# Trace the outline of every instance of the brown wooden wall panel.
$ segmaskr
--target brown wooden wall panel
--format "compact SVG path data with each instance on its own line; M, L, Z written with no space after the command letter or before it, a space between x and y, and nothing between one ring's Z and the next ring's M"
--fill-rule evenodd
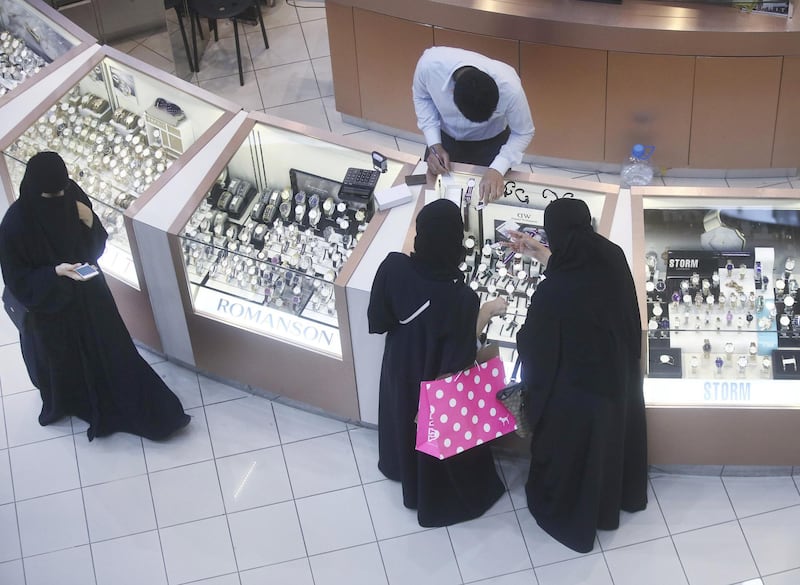
M608 73L605 148L605 160L609 162L621 162L627 157L633 144L655 145L654 164L661 167L676 167L683 168L688 167L695 57L635 54L611 52L608 57Z
M477 52L493 59L504 62L513 67L519 72L519 41L494 37L442 28L434 28L434 41L435 45L461 48Z
M332 75L334 82L334 94L337 112L357 117L362 116L353 17L353 8L327 1L325 6L331 59Z
M599 161L604 159L604 134L605 130L607 51L551 46L527 43L520 43L520 75L530 106L536 131L532 142L527 152L550 157Z
M771 166L781 71L782 57L696 57L695 88L692 117L692 127L689 162L691 167L704 168L762 168Z
M433 45L433 27L387 16L356 8L354 12L355 35L361 96L362 118L404 130L418 133L412 98L412 81L416 64L423 51Z
M784 57L783 66L774 145L773 151L772 166L791 168L800 167L800 57Z

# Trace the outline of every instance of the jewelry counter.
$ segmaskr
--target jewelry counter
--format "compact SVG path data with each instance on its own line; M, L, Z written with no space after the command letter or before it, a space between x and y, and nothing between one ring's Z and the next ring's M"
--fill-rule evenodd
M7 102L11 97L29 87L65 63L69 62L97 41L91 36L41 0L4 0L0 6L0 106Z
M800 416L800 370L800 315L794 306L800 299L795 259L800 255L800 204L790 191L775 189L710 189L662 187L632 188L634 273L639 291L641 318L646 327L645 391L652 459L661 463L702 464L796 464L800 458L796 439Z
M543 225L544 209L549 202L562 197L581 198L590 207L597 232L609 236L619 190L617 186L579 180L572 180L527 173L511 172L507 174L504 193L499 201L480 207L477 186L484 169L455 163L453 173L436 182L429 181L419 198L415 211L401 221L407 230L393 240L372 246L355 272L348 291L348 301L352 313L366 313L372 280L379 264L389 251L400 250L406 253L413 251L415 216L424 203L440 197L447 197L461 206L465 219L465 259L460 267L468 284L479 295L481 303L501 295L508 299L508 310L506 316L492 318L485 332L487 342L498 343L505 364L507 376L511 375L516 359L516 334L526 317L528 306L542 276L539 262L508 251L498 243L509 240L508 231L513 230L525 231L546 241ZM368 347L371 358L358 364L357 374L362 421L376 424L378 412L378 390L383 349L383 336L369 335L365 319L352 327L355 347Z
M398 152L374 153L361 142L254 112L246 117L242 114L213 142L133 219L137 238L146 260L146 272L159 273L160 291L151 291L166 354L218 378L238 381L257 392L287 397L344 418L359 419L354 362L359 351L350 340L350 312L346 292L351 275L379 231L388 213L374 210L372 192L386 190L409 174L418 158Z
M162 348L153 318L136 243L131 236L130 220L145 202L155 194L183 162L194 154L204 142L232 117L238 106L166 74L109 47L102 47L81 64L53 90L48 83L38 84L8 104L3 110L15 110L9 119L20 120L0 140L3 156L0 162L0 179L9 202L14 199L28 159L39 150L55 150L65 159L72 177L91 198L94 209L109 234L105 252L98 262L107 276L121 313L134 338L157 350Z

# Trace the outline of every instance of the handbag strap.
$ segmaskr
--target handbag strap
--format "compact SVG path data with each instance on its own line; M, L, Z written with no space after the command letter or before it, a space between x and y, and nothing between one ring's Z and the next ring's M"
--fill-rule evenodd
M518 355L510 378L512 380L520 381L517 377L518 373L521 363L520 356Z

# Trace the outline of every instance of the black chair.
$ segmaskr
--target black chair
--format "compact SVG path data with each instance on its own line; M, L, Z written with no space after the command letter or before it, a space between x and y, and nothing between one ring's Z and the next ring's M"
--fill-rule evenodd
M216 25L216 19L231 19L233 24L239 74L240 85L244 85L240 43L238 33L238 20L244 18L246 12L254 7L261 30L265 48L269 49L266 31L258 0L188 0L189 9L201 17L209 19L212 24L216 40L218 40ZM195 62L199 72L199 64L195 31L195 22L192 18L192 37Z
M165 10L174 9L176 13L177 18L187 59L189 65L190 71L195 72L199 70L194 64L196 62L192 59L185 27L183 20L184 12L184 3L180 0L164 0L164 4ZM195 16L199 28L199 17ZM200 35L203 39L202 29L201 29Z

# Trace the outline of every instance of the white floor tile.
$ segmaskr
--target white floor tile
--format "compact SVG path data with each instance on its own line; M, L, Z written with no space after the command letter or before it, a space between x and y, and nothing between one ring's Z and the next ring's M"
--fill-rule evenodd
M516 511L528 551L535 567L546 565L593 554L600 552L596 545L591 553L579 553L561 544L540 528L528 510L524 508Z
M64 491L80 487L76 455L72 435L13 448L9 450L16 499L21 500Z
M362 483L366 484L371 482L384 480L385 478L378 468L378 434L377 430L365 428L356 428L349 431L350 438L352 445Z
M158 533L154 531L145 533L91 544L98 585L167 585L167 581Z
M150 482L158 526L163 527L202 519L224 514L224 508L214 461L206 461L150 474Z
M179 433L165 441L153 441L146 439L142 439L147 465L147 469L151 472L211 459L213 458L210 439L203 408L187 410L192 417L190 424Z
M540 585L564 585L568 584L593 585L613 585L603 554L592 554L583 557L537 568L536 572Z
M379 545L390 585L456 585L462 582L447 531L444 527L388 540L381 541Z
M320 94L316 79L310 62L306 61L263 69L256 71L256 76L262 96L262 100L265 108L319 98Z
M387 585L386 575L377 542L369 544L309 557L316 585L339 585L344 582L350 585Z
M151 365L165 361L164 356L151 351L147 349L137 345L136 348L139 354L144 358L147 363Z
M200 66L196 76L201 81L229 75L233 72L238 72L238 66L234 36L220 36L219 41L211 40L200 59ZM240 28L239 34L242 68L245 72L254 70L242 28Z
M385 480L364 485L364 489L376 535L378 540L383 540L426 530L428 529L419 525L416 510L407 509L403 504L401 483L389 480Z
M15 504L12 503L0 506L0 564L14 559L21 558L20 541Z
M116 433L107 437L98 438L90 442L81 437L76 439L75 444L81 481L82 485L86 486L141 475L147 472L141 437L125 433Z
M81 490L79 489L24 501L17 503L17 512L23 556L29 556L81 545L88 543L88 533Z
M599 530L597 535L602 548L606 550L668 536L669 532L657 501L651 487L648 484L648 502L646 510L634 513L621 512L619 529L612 531Z
M151 496L150 485L146 476L134 477L96 485L84 489L84 502L88 524L90 539L94 542L120 537L156 529L156 521L153 510L153 501Z
M423 136L419 136L419 141L414 141L398 137L395 138L398 145L398 149L402 152L416 156L421 158L424 153L425 147Z
M484 580L476 581L470 585L537 585L538 581L532 568L528 570L522 571L509 574Z
M168 61L173 61L172 45L170 39L169 32L165 29L164 31L149 36L140 44L143 46L160 55ZM191 34L187 32L187 37ZM189 42L191 47L191 38Z
M8 446L5 419L4 409L3 405L4 399L1 395L0 398L0 449L6 449Z
M46 426L40 426L38 418L42 408L42 401L38 390L30 390L3 397L8 442L8 446L13 447L72 434L72 427L68 416Z
M280 443L271 402L262 397L252 396L242 399L223 402L205 407L206 415L215 455L221 457L274 446Z
M734 521L672 536L690 584L715 585L727 585L758 577L757 570L738 522Z
M217 459L217 470L222 490L223 500L228 513L285 501L292 499L291 487L281 447L265 449Z
M236 565L226 518L221 516L166 528L160 530L163 553L170 585L174 585L236 572Z
M269 32L271 28L299 22L297 10L294 6L290 6L283 0L276 0L274 7L266 7L262 6L262 13L265 24Z
M666 476L651 479L651 484L655 493L670 532L674 534L735 519L735 514L731 506L720 477L702 477Z
M800 494L790 476L777 476L775 477L723 477L723 482L730 498L737 516L741 518L800 504Z
M341 135L346 135L365 130L361 126L350 124L344 121L341 114L336 109L334 96L324 96L323 101L331 130L334 134ZM424 147L419 152L420 157L424 151Z
M265 110L267 114L273 115L284 119L293 121L328 131L329 127L324 105L321 99L318 98L300 102L273 107Z
M365 150L372 150L377 147L384 146L391 149L397 149L397 143L394 136L373 130L363 130L348 135L362 141Z
M334 92L332 73L331 58L328 56L318 58L311 61L317 81L319 86L320 92L323 97L328 96L332 96Z
M310 5L302 6L302 5L297 7L297 12L301 21L303 22L325 18L325 8L310 7Z
M232 574L224 575L220 576L193 582L193 585L240 585L240 581L238 573L230 573Z
M94 567L89 546L85 546L77 547L24 559L24 563L27 585L95 585Z
M187 369L170 362L165 361L153 365L152 368L162 379L169 388L178 396L184 409L190 409L202 406L202 401L197 374Z
M306 557L306 550L294 502L285 502L277 504L230 514L228 518L237 562L240 571ZM274 527L270 530L265 530L265 527Z
M324 19L316 19L318 20L305 21L301 23L302 28L309 54L312 59L328 56L330 55L330 49L328 39L327 21Z
M309 60L308 52L300 24L293 24L270 29L267 32L269 44L269 49L265 48L263 38L259 28L247 35L247 42L252 60L253 66L255 70Z
M198 379L203 403L207 405L234 399L249 397L249 393L219 381L198 374Z
M175 69L171 54L168 56L163 55L152 50L142 44L140 44L127 53L136 58L167 73L173 73Z
M502 514L483 517L451 526L448 530L463 579L467 582L500 575L509 572L522 570L532 567L516 514L512 511Z
M800 506L793 507L751 517L740 520L741 526L761 574L769 574L787 570L800 568Z
M525 485L527 481L529 472L529 460L526 458L513 459L509 458L498 458L501 468L506 487L510 496L515 509L523 509L527 510L527 499L525 489Z
M9 455L7 449L2 449L0 452L0 505L9 503L15 501L14 494Z
M800 582L800 569L789 571L773 575L763 577L763 585L795 585Z
M347 426L343 422L308 412L279 403L273 403L273 408L280 436L281 443L285 444L325 435L336 433L346 430Z
M280 584L303 585L315 585L307 557L305 558L246 571L240 573L241 581L241 585L267 585Z
M0 346L6 345L19 342L19 335L18 331L4 311L0 312ZM0 286L0 295L3 288L4 287Z
M26 585L22 560L7 561L9 562L0 563L0 582L4 585Z
M362 486L356 487L296 500L297 508L308 553L312 555L375 541L376 540Z
M615 585L688 585L678 555L670 538L659 539L620 548L605 553L605 557Z
M299 498L361 484L349 437L347 431L285 445L283 449L295 498Z
M204 89L212 93L223 96L237 104L241 105L245 110L256 111L263 109L263 104L260 91L253 71L243 71L244 85L241 86L238 71L235 67L230 69L226 75L203 80L199 81L199 86Z
M727 185L731 188L747 188L752 189L756 188L785 189L793 188L788 177L770 177L738 178L730 178L726 178Z
M662 178L666 186L681 186L704 187L726 187L728 186L724 178L706 178L684 177L677 177L666 176Z
M0 390L4 396L6 396L20 392L33 389L34 387L27 373L27 370L23 361L19 341L6 345L0 347Z

